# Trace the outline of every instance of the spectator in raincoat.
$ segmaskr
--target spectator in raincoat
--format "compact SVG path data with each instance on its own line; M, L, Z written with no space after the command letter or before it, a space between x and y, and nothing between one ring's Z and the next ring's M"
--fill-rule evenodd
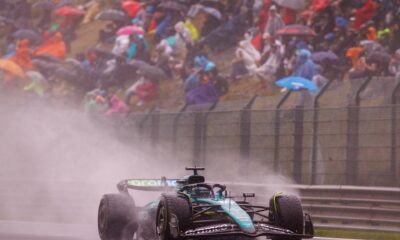
M197 87L192 89L186 93L185 100L186 104L191 105L201 104L212 103L216 102L218 100L219 96L218 92L211 80L211 72L208 72L202 71L200 78L201 84Z
M240 42L238 47L236 51L236 61L232 64L231 79L236 80L238 76L243 75L252 74L256 73L257 69L257 62L260 60L261 56L257 49L252 45L251 40L248 35L246 35L244 40Z
M281 65L284 52L282 44L277 40L275 40L270 46L269 50L264 53L261 59L266 58L266 61L262 63L260 67L257 68L257 75L261 81L261 85L263 89L264 87L265 89L267 81L269 83L275 80L275 75Z
M375 16L376 12L376 7L373 1L374 0L362 0L364 1L364 3L360 8L353 11L354 17L355 15L354 27L356 30L360 30L361 26L366 22L370 20Z
M193 44L191 33L186 27L184 23L182 22L178 22L174 27L176 32L175 37L175 41L172 47L173 47L174 53L174 57L177 59L181 59L181 60L185 59L186 55L188 51L188 48L191 48Z
M125 104L130 105L132 96L136 96L137 98L137 105L139 106L143 105L143 104L157 99L159 95L159 84L155 81L149 79L143 76L138 80L130 87L129 87L125 93Z
M277 7L274 5L273 5L270 7L268 20L264 30L264 35L265 37L270 36L274 36L276 32L277 31L285 26L285 24L282 18L277 11Z
M129 108L122 100L120 100L118 96L114 95L113 95L110 100L110 105L111 105L109 109L107 110L106 115L109 116L110 116L117 113L128 113L130 109Z
M17 43L16 53L12 60L25 70L28 70L32 68L31 53L31 51L29 47L29 40L27 39L23 39Z
M131 35L129 39L130 39L130 44L127 50L126 49L128 59L131 60L131 59L135 59L147 62L150 60L150 55L148 45L146 40L143 36L135 35Z
M196 27L192 22L190 18L188 18L185 22L185 26L190 32L191 37L193 42L197 41L198 39L199 41L200 36L198 31Z
M297 52L299 53L298 54L297 65L295 66L293 76L296 76L304 78L310 81L312 81L317 72L317 68L316 66L311 59L311 54L310 50L302 49ZM298 100L297 104L300 105L305 105L310 104L311 100L311 95L309 91L305 90L301 90L300 93L300 97Z
M298 53L298 57L297 64L295 67L293 75L294 76L302 77L311 81L312 80L314 76L316 71L316 67L312 60L311 59L311 52L305 49L301 49Z
M112 53L118 56L120 56L124 54L127 50L129 48L130 40L129 36L125 35L121 35L116 38L114 46L112 50Z
M63 40L61 32L57 32L46 41L39 46L38 47L33 54L38 55L47 54L55 57L59 59L61 59L65 58L66 54L66 46Z
M196 56L194 60L194 67L193 71L185 81L184 86L185 84L185 92L188 92L200 86L201 82L200 76L204 74L205 73L212 72L216 67L215 63L211 61L207 58L204 56Z
M172 77L172 70L170 64L170 59L172 55L173 51L172 47L168 44L166 39L164 39L157 45L156 50L156 56L155 63L156 61L156 66L160 67L169 77Z

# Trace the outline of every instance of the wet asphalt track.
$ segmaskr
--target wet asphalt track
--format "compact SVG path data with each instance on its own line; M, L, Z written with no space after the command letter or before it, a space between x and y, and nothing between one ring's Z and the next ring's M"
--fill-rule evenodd
M67 224L45 223L19 222L4 221L0 221L0 240L99 240L97 233L97 225L87 225ZM314 240L339 240L336 238L323 238L315 237ZM263 238L257 238L260 239L265 239Z

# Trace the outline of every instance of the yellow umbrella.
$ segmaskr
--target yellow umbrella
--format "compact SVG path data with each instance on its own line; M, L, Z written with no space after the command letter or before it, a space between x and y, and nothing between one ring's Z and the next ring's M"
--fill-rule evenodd
M25 73L21 67L13 61L4 59L0 59L0 69L1 69L10 73L21 78L25 78L26 77Z

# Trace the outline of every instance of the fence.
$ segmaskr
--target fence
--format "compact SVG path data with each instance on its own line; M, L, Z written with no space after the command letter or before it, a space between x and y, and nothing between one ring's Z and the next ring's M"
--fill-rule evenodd
M259 107L265 99L255 97L243 102L240 109L233 109L225 103L216 103L205 106L183 107L179 112L171 113L154 110L146 114L134 114L120 118L116 124L122 132L132 138L132 131L126 130L135 125L141 134L137 138L141 141L148 140L155 146L159 143L174 150L179 154L193 160L193 164L208 166L217 163L222 156L233 156L232 161L240 166L244 174L250 174L253 169L265 168L292 178L297 184L320 184L382 186L400 186L399 141L399 112L400 107L397 103L400 81L393 79L371 78L353 80L350 87L330 81L304 105L297 107L294 95L300 95L296 92L286 92L279 101L274 102L275 106L264 109ZM330 95L342 94L346 89L348 95L336 98L337 103L330 102Z

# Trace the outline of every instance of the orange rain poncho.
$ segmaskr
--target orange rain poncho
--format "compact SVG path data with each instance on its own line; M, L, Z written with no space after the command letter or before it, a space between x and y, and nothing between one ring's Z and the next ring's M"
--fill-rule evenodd
M11 60L18 64L22 69L27 70L32 69L31 52L30 48L29 47L29 40L27 39L23 39L17 43L16 53L14 57Z
M361 53L365 50L361 47L351 47L353 48L349 48L346 53L346 57L350 58L352 62L352 68L356 70L360 69L360 57Z
M38 47L35 52L35 55L45 55L45 54L53 56L57 58L61 59L65 58L66 54L66 46L64 41L60 32L57 32L54 36L49 39Z

